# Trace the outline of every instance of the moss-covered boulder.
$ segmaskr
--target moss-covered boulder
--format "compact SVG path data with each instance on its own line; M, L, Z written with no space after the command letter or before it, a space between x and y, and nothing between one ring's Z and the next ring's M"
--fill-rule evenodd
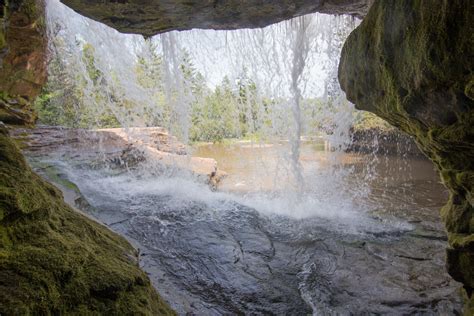
M445 184L450 191L449 203L441 211L449 236L449 247L447 253L447 267L453 277L464 284L467 295L471 297L474 286L474 113L474 77L473 73L474 57L474 2L470 0L376 0L361 25L350 35L343 48L339 71L339 81L349 100L356 104L357 108L373 112L415 138L423 152L435 163Z
M80 214L64 203L62 195L58 189L44 181L29 168L18 149L7 135L5 128L0 128L0 315L170 315L175 314L155 291L145 273L138 268L136 252L126 240L112 232L102 225Z

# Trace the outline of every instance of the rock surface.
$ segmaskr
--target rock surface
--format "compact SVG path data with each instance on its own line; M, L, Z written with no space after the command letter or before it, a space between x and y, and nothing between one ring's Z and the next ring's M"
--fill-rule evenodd
M190 185L187 181L163 178L133 170L124 174L114 174L113 170L85 168L72 159L56 160L49 155L42 160L50 166L50 170L36 169L39 173L56 182L59 177L76 183L80 193L88 203L83 210L124 236L140 249L140 264L160 293L180 315L230 315L246 313L252 315L347 315L349 310L352 315L459 315L462 307L458 284L445 272L443 250L448 242L437 212L448 194L431 174L425 178L413 174L386 184L374 186L368 201L373 201L377 208L370 207L370 217L365 217L364 213L345 219L341 218L311 217L300 219L258 211L242 204L227 194L213 193L203 186ZM362 171L364 161L346 167ZM245 201L251 204L252 196L247 194ZM83 153L82 148L77 149L76 158ZM423 168L419 163L410 165L414 168ZM42 157L34 157L38 163ZM358 178L361 172L353 175Z
M145 127L143 128L130 128L126 129L122 128L99 129L98 132L104 132L113 134L119 137L125 142L143 151L145 160L157 162L165 167L191 171L195 175L215 187L220 180L226 173L217 169L217 161L211 158L194 157L187 154L187 150L185 145L179 142L175 136L169 134L167 130L161 127Z
M394 128L389 130L386 130L378 128L369 128L365 129L351 129L351 142L346 149L347 152L363 153L385 155L415 156L420 157L424 157L423 153L420 151L413 138L405 134Z
M4 127L0 131L0 315L35 315L68 314L86 315L98 314L121 315L133 314L150 315L171 315L175 314L157 294L145 273L138 268L136 252L128 242L102 225L83 216L66 204L60 191L36 175L26 163L18 149L7 134Z
M12 131L12 136L22 141L27 151L32 155L40 156L48 153L59 152L63 155L77 155L79 147L84 160L89 161L94 161L96 165L108 164L109 167L118 169L123 168L135 168L139 166L146 168L151 172L170 173L189 172L204 182L215 188L221 179L227 174L223 171L218 169L216 160L210 158L194 157L187 154L187 147L181 143L165 129L160 127L134 128L114 128L93 130L73 129L59 127L39 126L34 129L24 129L18 128Z
M62 2L81 14L112 27L123 33L134 33L150 36L172 30L186 30L194 28L211 29L230 29L263 27L273 23L310 13L317 12L332 14L348 14L362 18L366 13L372 0L300 0L296 1L280 0L208 0L204 1L194 0L160 0L146 1L134 0L116 1L62 0Z
M375 2L361 25L350 35L343 48L339 71L339 80L348 98L360 109L371 111L415 138L423 152L433 161L439 170L444 183L450 191L449 202L441 211L449 236L449 247L447 251L447 266L450 273L455 279L463 283L473 306L474 272L474 85L474 45L473 2L468 0L457 0L403 1L385 0Z
M31 104L39 93L46 80L46 42L44 20L44 9L42 1L30 0L22 0L18 1L1 1L0 6L0 48L0 120L6 123L22 125L34 123L36 117L31 108Z

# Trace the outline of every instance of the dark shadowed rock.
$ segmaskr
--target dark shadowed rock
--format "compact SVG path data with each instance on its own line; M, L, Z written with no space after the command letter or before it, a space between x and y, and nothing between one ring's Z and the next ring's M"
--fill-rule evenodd
M121 32L141 34L150 36L172 30L186 30L194 28L211 29L230 29L263 27L273 23L310 13L317 12L332 14L348 14L359 17L364 17L372 0L299 0L295 1L281 0L207 0L203 1L195 0L154 0L150 1L132 0L95 1L87 0L63 0L61 1L81 14L112 27Z

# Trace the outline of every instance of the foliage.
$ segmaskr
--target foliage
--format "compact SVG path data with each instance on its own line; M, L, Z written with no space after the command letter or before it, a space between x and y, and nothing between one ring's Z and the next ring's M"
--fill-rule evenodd
M225 139L239 139L253 137L263 139L287 137L293 125L288 123L288 100L269 98L261 95L261 88L249 77L247 69L243 69L238 77L232 80L225 76L220 84L211 88L204 77L195 67L190 53L185 48L176 53L177 57L174 61L163 63L164 58L157 43L152 40L146 40L137 56L133 69L136 76L136 85L148 97L146 104L139 104L126 98L117 82L112 79L107 80L96 64L94 47L90 43L78 42L76 47L81 50L81 68L83 72L70 70L63 54L54 54L49 66L49 81L35 105L41 122L45 124L87 128L106 127L117 127L121 125L118 118L125 120L128 125L149 126L161 126L166 128L173 134L185 142L221 142ZM302 133L309 136L319 133L331 133L340 122L336 122L334 113L339 109L332 96L325 99L304 99L300 101L303 120ZM387 127L384 121L363 113L355 116L357 128ZM55 42L57 52L61 51L61 40ZM328 93L333 90L326 86Z
M370 112L364 111L355 111L354 126L354 130L360 130L377 129L385 131L394 130L396 129L383 119Z
M28 166L17 147L13 143L4 130L0 130L0 315L174 315L173 311L157 294L145 273L138 268L136 252L128 242L102 225L73 210L65 203L59 190L36 175Z
M102 93L103 86L107 84L103 78L101 71L95 66L94 49L90 44L84 44L78 43L78 48L82 49L82 57L86 70L84 75L78 72L73 73L68 66L67 61L61 59L58 54L54 55L48 66L48 82L44 87L41 94L35 101L34 107L38 114L40 123L51 125L58 125L78 128L101 127L116 127L120 126L119 122L107 105L108 99ZM92 95L86 97L84 93L87 85L92 85Z

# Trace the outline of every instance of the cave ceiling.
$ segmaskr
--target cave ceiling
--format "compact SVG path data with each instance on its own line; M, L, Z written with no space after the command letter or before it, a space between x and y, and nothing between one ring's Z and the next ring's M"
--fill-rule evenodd
M150 36L172 30L186 30L195 28L206 29L221 29L226 30L244 28L260 28L280 21L307 14L317 12L329 14L348 14L360 18L365 16L373 0L298 0L294 1L284 0L107 0L103 1L89 0L60 0L65 4L81 14L114 28L123 33L132 33Z

